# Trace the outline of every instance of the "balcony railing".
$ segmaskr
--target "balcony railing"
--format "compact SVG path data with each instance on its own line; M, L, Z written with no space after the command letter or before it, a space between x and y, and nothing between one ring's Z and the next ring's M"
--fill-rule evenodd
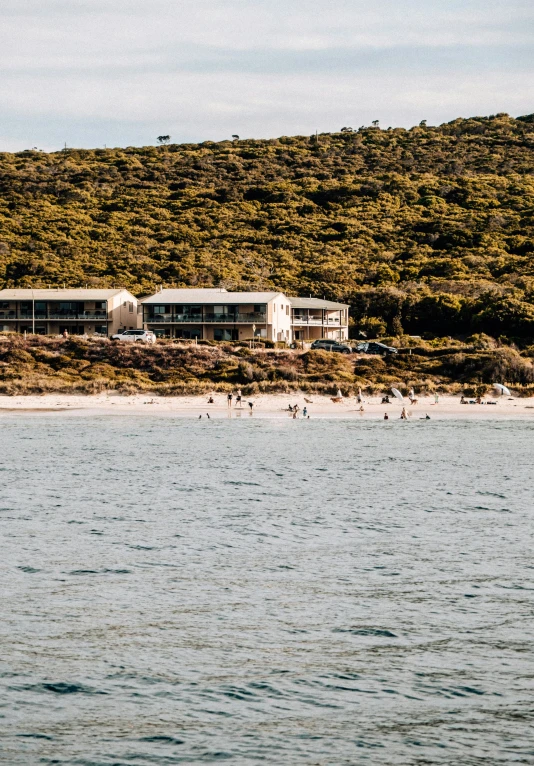
M82 312L78 313L74 312L72 313L49 313L47 317L41 317L51 320L74 320L72 319L90 321L109 321L106 312L99 313L91 312ZM31 318L30 314L27 318Z
M267 321L267 315L262 313L236 314L228 314L207 313L203 315L197 314L172 314L153 314L145 315L144 321L151 324L166 323L192 324L199 323L211 323L234 324L238 323L253 324L265 324Z
M17 317L16 312L0 312L0 319L15 321L19 320L26 321L37 320L41 321L46 320L57 320L61 321L66 320L102 321L106 322L109 321L106 312L89 312L51 313L36 312L33 314L30 312L20 312Z
M340 326L341 323L339 318L330 318L326 317L324 320L319 317L293 316L292 321L293 325L335 326Z

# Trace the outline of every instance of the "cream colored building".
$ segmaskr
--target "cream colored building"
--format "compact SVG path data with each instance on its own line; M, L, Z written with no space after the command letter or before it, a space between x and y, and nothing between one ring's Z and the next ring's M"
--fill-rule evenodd
M288 343L326 338L342 341L348 339L348 305L320 299L287 297L282 292L230 292L223 289L166 289L141 300L143 315L143 326L153 331L160 337L192 339L227 340L246 340L259 336L272 341L283 341Z
M109 336L123 329L134 329L138 327L138 301L129 291L122 289L0 289L0 331L52 335L62 334L65 330L71 335L94 334Z
M291 320L292 326L293 340L306 342L324 338L342 341L348 340L349 334L349 305L315 298L302 298L290 297L292 316Z
M154 331L158 337L180 338L189 339L193 338L215 340L247 340L257 336L270 340L292 342L290 300L281 292L230 292L223 289L164 289L159 292L141 300L143 311L143 327Z

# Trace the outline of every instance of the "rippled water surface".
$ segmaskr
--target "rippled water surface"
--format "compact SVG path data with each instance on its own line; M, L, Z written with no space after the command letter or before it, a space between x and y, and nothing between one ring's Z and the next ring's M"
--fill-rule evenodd
M532 474L534 425L526 422L388 422L243 419L202 421L148 416L66 417L57 416L4 416L0 421L0 521L2 530L0 652L0 763L9 765L60 764L107 766L227 762L234 764L534 764L532 627L534 584Z

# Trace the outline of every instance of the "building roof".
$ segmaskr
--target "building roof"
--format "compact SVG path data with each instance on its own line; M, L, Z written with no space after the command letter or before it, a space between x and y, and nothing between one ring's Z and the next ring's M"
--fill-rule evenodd
M221 289L216 289L210 288L204 289L187 288L183 289L165 289L140 301L144 304L215 304L266 303L279 296L283 294L279 292L232 292Z
M316 298L289 297L289 300L293 308L306 308L313 309L311 308L330 309L339 309L348 308L350 304L339 303Z
M35 300L48 300L81 301L85 300L90 301L103 301L123 292L129 292L124 289L55 289L46 289L16 288L0 290L0 300L18 300L22 301Z

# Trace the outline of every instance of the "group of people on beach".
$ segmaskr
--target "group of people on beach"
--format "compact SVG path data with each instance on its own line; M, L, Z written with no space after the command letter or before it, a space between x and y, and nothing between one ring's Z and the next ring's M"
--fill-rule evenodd
M297 404L294 405L288 404L287 411L292 414L292 419L297 419L300 411L299 405ZM306 404L302 411L302 417L308 419L310 418Z
M243 398L242 394L241 389L237 389L235 396L235 403L234 408L237 408L241 409L243 405ZM234 400L234 395L231 391L227 395L227 403L228 409L232 409L232 404ZM208 404L214 404L215 401L211 393L207 401ZM248 401L248 406L250 411L252 412L254 407L254 402Z
M242 403L243 399L241 390L242 389L238 388L235 397L235 403L234 407L237 408L237 407L242 408ZM227 394L227 404L229 409L231 409L234 396L231 392ZM248 401L248 405L251 412L254 406L254 402Z

